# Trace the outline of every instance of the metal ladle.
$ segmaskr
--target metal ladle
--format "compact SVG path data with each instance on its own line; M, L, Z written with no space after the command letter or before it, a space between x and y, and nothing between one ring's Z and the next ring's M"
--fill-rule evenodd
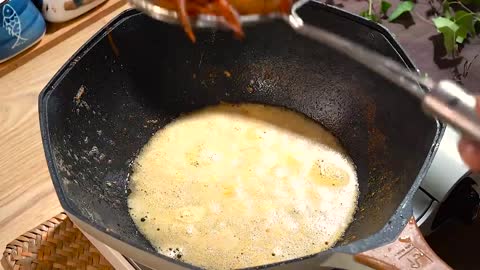
M261 23L273 19L282 19L292 27L295 32L319 42L345 54L401 87L419 99L425 112L452 126L466 136L480 143L480 118L476 112L476 97L451 80L441 80L437 82L416 72L411 71L395 61L335 34L314 26L306 24L298 15L296 11L310 0L300 0L293 5L291 14L273 13L262 15L246 15L239 17L242 25ZM176 12L156 5L148 0L129 0L133 6L155 19L170 23L178 23L178 16ZM224 28L223 18L212 15L201 15L192 23L192 27L203 28ZM423 86L430 90L425 93Z

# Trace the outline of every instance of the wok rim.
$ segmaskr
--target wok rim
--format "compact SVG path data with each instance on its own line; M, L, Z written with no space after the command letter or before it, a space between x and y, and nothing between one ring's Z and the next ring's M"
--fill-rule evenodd
M131 8L122 12L104 26L78 49L57 72L39 94L38 104L40 128L43 146L49 172L57 195L64 210L70 215L101 233L131 246L141 252L145 252L172 263L192 269L201 269L187 263L172 259L159 253L144 249L143 247L123 240L116 233L108 232L104 228L89 222L86 218L71 207L66 199L54 160L48 129L49 124L47 115L49 98L56 87L69 73L77 61L89 52L94 46L114 29L132 17L142 15L140 11ZM437 119L433 119L436 131L428 153L425 158L424 162L408 192L383 228L367 237L353 241L348 244L310 255L286 261L254 267L244 268L242 269L263 269L313 259L321 259L334 253L340 253L355 254L381 246L393 241L402 231L409 219L413 214L412 198L417 191L431 164L438 148L446 126ZM326 11L368 27L382 35L402 61L404 65L418 73L418 69L391 32L386 27L368 20L350 12L341 9L315 0L312 0L305 5L315 4L319 5ZM429 90L423 88L425 92Z

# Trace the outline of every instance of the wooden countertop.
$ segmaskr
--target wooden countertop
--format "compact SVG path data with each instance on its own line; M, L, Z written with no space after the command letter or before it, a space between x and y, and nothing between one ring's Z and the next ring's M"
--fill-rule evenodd
M23 233L62 211L53 188L47 168L43 151L40 134L37 109L38 94L58 70L80 46L112 18L129 6L125 5L109 15L85 28L48 51L38 56L22 66L0 78L0 251L4 248L7 243ZM421 70L436 78L452 78L452 70L456 67L461 69L465 60L470 60L479 52L480 38L472 40L462 52L463 58L458 60L447 59L437 48L441 40L437 40L438 35L433 27L427 23L419 20L414 15L415 25L392 24L388 23L387 27L396 34L397 38ZM480 77L480 61L476 61L472 66L468 77L463 79L464 85L474 91L479 90L477 84ZM353 0L343 0L339 2L347 9L356 13L360 10L365 8L366 3ZM426 5L419 4L415 11L424 16L428 9Z
M126 4L110 14L85 28L56 46L13 71L0 78L0 235L0 252L3 252L5 245L15 238L62 211L50 179L43 151L40 133L37 109L38 94L58 70L78 48L82 45L97 31L120 12L128 8Z

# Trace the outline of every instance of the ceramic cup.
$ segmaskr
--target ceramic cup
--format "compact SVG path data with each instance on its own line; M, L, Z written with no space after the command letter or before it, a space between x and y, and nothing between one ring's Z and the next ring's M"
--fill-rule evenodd
M30 47L40 40L43 36L46 30L45 21L38 10L30 0L0 0L0 63L6 61Z
M70 20L83 14L89 11L102 3L107 0L33 0L34 3L41 11L45 20L49 22L62 22Z

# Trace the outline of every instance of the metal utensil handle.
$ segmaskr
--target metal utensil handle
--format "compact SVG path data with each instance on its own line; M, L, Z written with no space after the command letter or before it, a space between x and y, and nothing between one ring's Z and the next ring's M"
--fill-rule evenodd
M473 140L480 142L480 119L476 109L477 104L477 100L475 96L468 93L456 83L448 80L443 80L438 83L430 92L426 94L422 101L423 108L428 113L442 121L449 124L466 136Z
M362 64L408 91L415 96L421 98L425 93L420 84L430 88L435 85L429 78L419 76L416 72L415 74L391 59L344 38L336 34L329 32L318 27L306 24L293 10L292 14L288 18L288 22L297 33L310 38L328 46L333 49L341 52Z
M362 64L411 93L415 97L419 98L422 102L424 110L434 117L452 126L467 136L476 141L480 142L480 119L475 110L476 102L476 98L458 85L453 82L446 80L436 83L429 78L421 76L417 73L412 72L393 60L332 33L317 27L306 24L294 12L287 19L288 23L293 27L296 32L331 47L336 50L341 52ZM424 86L431 90L428 94L421 88Z

